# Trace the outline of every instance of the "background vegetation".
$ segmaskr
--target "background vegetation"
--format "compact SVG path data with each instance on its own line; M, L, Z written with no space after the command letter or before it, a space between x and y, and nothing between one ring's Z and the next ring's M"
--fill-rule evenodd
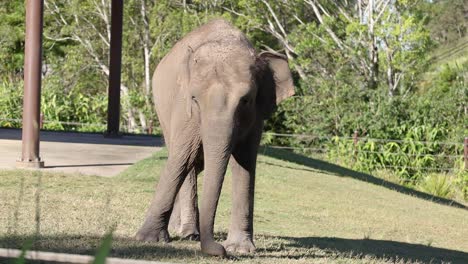
M349 137L357 130L360 137L369 138L403 140L399 142L378 144L374 141L360 142L356 149L352 140L340 138L329 140L306 140L296 137L266 137L264 144L284 146L316 148L326 146L330 150L325 158L353 166L358 170L397 174L399 182L421 188L428 181L444 190L447 184L437 180L439 176L428 176L428 172L417 168L433 168L437 172L458 174L450 185L458 186L468 196L468 175L463 173L460 155L464 136L468 136L468 3L463 0L355 0L347 1L313 0L250 1L242 0L127 0L125 4L122 86L122 122L124 132L145 132L152 121L158 127L152 104L150 77L157 64L177 40L194 28L215 17L223 17L244 31L258 49L272 49L286 54L290 61L297 89L295 96L285 101L267 124L266 130L281 133ZM110 1L76 0L45 0L44 56L42 110L47 122L44 127L48 129L90 131L104 131L105 122L110 33ZM24 38L24 5L22 0L0 2L0 127L20 127L21 110ZM458 143L454 146L428 145L416 141ZM447 159L433 158L441 155L455 156Z

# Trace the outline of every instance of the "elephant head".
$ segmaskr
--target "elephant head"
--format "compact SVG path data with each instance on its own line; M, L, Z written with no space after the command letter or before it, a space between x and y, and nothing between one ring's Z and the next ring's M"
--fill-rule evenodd
M193 112L198 112L202 126L202 136L212 130L221 138L223 133L227 142L234 142L242 136L242 132L248 131L251 126L256 119L267 119L274 111L278 103L294 94L294 87L286 56L271 52L263 52L258 55L247 41L240 39L238 43L217 41L202 44L195 50L189 47L189 54L186 67L179 78L184 85L187 115L191 118ZM203 143L207 145L210 139L203 137Z
M193 49L189 45L187 60L179 79L184 87L187 114L190 119L197 118L199 124L205 165L203 195L200 216L201 241L203 251L216 255L223 255L224 247L212 241L214 218L224 176L233 147L247 135L248 135L255 125L262 124L274 111L278 103L294 94L294 86L286 57L277 53L265 52L257 54L247 40L240 38L223 41L214 41L205 43Z

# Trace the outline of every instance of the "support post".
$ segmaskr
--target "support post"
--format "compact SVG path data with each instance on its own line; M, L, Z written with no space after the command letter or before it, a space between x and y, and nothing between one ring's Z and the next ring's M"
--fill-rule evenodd
M354 153L353 152L355 161L357 161L357 150L358 138L359 134L358 136L358 130L355 130L353 135L353 139Z
M465 171L468 171L468 137L465 137L464 142L464 167Z
M109 78L108 101L108 108L107 129L106 136L113 137L119 136L120 108L120 96L121 74L122 31L123 23L123 0L112 0L111 5L111 40L110 47Z
M43 129L44 121L44 115L42 112L40 115L40 123L39 123L40 125L40 129Z
M19 161L17 161L17 166L22 167L28 167L39 168L44 167L44 163L40 158L39 153L40 109L41 80L42 56L42 40L43 18L43 0L26 0L26 27L25 50L24 73L23 119L22 122L22 155Z
M153 134L153 128L154 124L153 120L150 120L148 130L148 134L151 135Z

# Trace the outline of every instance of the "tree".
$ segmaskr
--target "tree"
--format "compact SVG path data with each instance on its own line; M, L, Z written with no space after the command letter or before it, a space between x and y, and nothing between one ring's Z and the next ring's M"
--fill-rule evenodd
M45 28L44 35L47 40L58 42L71 42L67 47L67 55L78 54L83 58L76 61L64 61L65 64L70 65L72 69L82 71L91 68L99 71L103 78L108 78L109 74L109 58L111 27L110 14L110 1L86 1L68 0L64 1L45 0L45 13L52 18L51 25ZM122 98L125 106L126 117L129 131L134 130L137 126L133 108L129 99L129 90L128 85L122 82L121 87ZM83 63L79 65L75 64L78 61ZM99 87L103 90L108 87ZM81 11L78 14L77 10Z
M170 48L182 35L201 23L200 16L197 12L189 11L189 2L185 1L181 2L165 0L158 1L142 0L129 0L125 6L123 41L122 82L121 86L123 111L127 122L128 131L147 130L148 118L152 119L155 115L152 107L151 78L154 67ZM72 0L59 1L55 0L45 0L46 13L53 19L52 25L46 29L45 35L46 39L58 43L67 43L67 57L74 53L81 54L82 58L76 61L63 61L68 65L73 65L74 71L93 68L101 74L103 78L108 78L109 72L108 64L109 60L110 32L110 0L88 0L84 1ZM88 61L78 67L77 61ZM186 9L180 9L183 5Z
M378 37L380 42L382 57L382 64L386 71L386 78L389 96L392 97L397 93L405 94L414 87L417 80L417 75L426 69L429 56L427 56L432 44L429 32L425 27L425 21L411 10L413 3L406 1L397 1L392 5L390 9L383 13L386 22L378 31Z
M432 18L428 26L434 39L441 43L445 43L462 38L467 35L468 27L468 2L464 0L440 0L426 6L425 7L425 11L431 14Z
M21 78L24 58L24 32L25 28L24 23L25 13L24 9L20 3L21 1L4 1L0 2L0 35L2 36L0 39L0 61L3 61L0 65L0 76L5 77L11 81Z
M127 0L125 4L124 15L122 85L122 118L130 132L142 132L155 117L152 104L151 76L157 64L177 41L194 28L214 17L223 17L241 29L258 49L271 50L283 53L288 57L297 88L296 95L281 105L279 111L266 127L275 131L329 134L348 134L359 126L388 134L384 123L375 122L375 116L396 117L390 124L395 125L409 115L398 107L408 106L407 101L420 87L420 76L425 72L432 45L429 34L445 41L466 34L466 1L386 0L283 0L279 1L221 0ZM44 40L44 101L48 103L61 96L69 96L56 102L75 102L49 113L58 119L91 120L80 116L88 116L91 111L96 113L95 122L103 122L104 105L97 102L106 96L108 74L110 31L110 0L45 0L46 6ZM20 0L0 2L0 31L4 37L0 38L0 57L4 63L0 64L0 77L11 82L22 77L24 38L24 6ZM90 112L84 109L86 104L95 105ZM441 20L448 30L438 27ZM85 98L91 98L87 104Z

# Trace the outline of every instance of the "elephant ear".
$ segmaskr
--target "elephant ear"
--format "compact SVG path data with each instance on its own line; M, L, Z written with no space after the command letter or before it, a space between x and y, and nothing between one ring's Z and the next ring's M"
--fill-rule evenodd
M257 60L257 68L259 69L257 75L257 88L258 86L257 102L264 119L268 119L276 109L278 103L291 96L294 95L294 86L292 77L286 56L278 53L274 53L266 51L259 54Z

